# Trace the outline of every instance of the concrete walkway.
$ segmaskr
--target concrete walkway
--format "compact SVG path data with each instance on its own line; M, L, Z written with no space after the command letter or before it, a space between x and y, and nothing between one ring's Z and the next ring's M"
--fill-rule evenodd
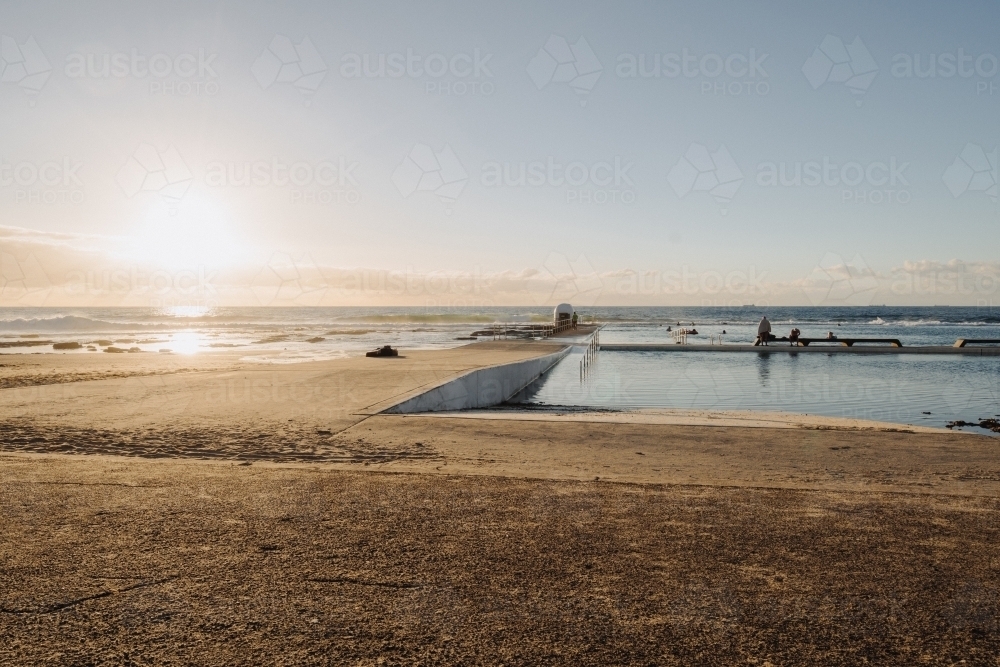
M755 346L748 344L724 344L720 345L692 344L621 343L601 344L601 351L647 351L670 352L737 352L807 354L812 353L841 354L922 354L929 355L950 354L972 356L1000 356L1000 347L974 347L934 346L894 347L890 345L856 345L849 347L832 342L828 344L813 344L809 346L791 346L786 343L776 343L766 346Z
M541 341L479 342L448 350L414 351L402 349L399 358L349 358L287 365L234 362L226 369L220 369L218 356L191 357L183 373L176 368L176 359L145 355L142 369L119 368L120 376L102 380L59 382L58 376L39 381L47 384L0 389L0 413L5 418L29 418L36 422L83 428L96 424L127 428L154 426L212 426L295 422L297 426L315 425L324 429L342 430L403 399L474 370L550 355L566 348L566 344ZM67 355L5 355L4 363L36 364L40 362L59 364L55 372L72 375L78 357ZM158 371L150 364L173 364ZM107 362L122 365L116 358Z

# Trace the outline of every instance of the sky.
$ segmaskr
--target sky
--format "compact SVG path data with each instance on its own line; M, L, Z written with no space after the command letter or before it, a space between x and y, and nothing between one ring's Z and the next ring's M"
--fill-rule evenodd
M590 305L792 305L949 304L993 307L1000 299L997 195L1000 93L1000 46L994 37L1000 9L995 3L644 2L367 3L364 2L0 3L3 132L0 136L0 306L38 305L540 305L569 298Z

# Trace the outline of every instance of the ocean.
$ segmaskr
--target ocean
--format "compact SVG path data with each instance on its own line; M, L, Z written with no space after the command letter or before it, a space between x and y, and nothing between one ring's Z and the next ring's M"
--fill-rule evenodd
M468 343L457 339L494 323L535 323L551 321L551 307L453 308L448 309L411 307L235 308L180 307L168 309L132 308L12 308L0 308L0 341L38 337L57 342L88 342L102 339L129 340L145 352L168 348L177 353L201 353L232 347L251 352L268 352L270 361L303 361L355 353L385 343L427 350ZM900 337L905 345L951 344L958 337L1000 337L1000 308L992 307L756 307L604 307L578 308L583 320L605 322L602 342L664 342L670 340L667 327L685 326L699 329L690 342L708 342L710 336L722 336L723 342L752 342L760 315L767 314L777 335L787 334L792 327L799 327L805 336L824 336L830 330L840 336Z
M786 355L604 352L583 381L579 375L579 355L572 354L517 398L522 404L547 407L638 408L643 407L774 410L938 426L957 419L972 421L1000 415L1000 358L933 355ZM550 308L341 308L178 308L166 310L131 308L0 308L0 352L57 353L50 343L79 342L83 346L66 354L93 354L110 344L150 352L209 354L224 351L256 363L292 363L353 356L385 344L404 349L441 349L468 344L467 336L492 324L549 322ZM743 307L732 308L656 307L580 307L581 320L603 322L602 342L671 342L669 328L696 328L688 342L752 342L760 316L766 313L777 336L797 326L805 336L898 337L906 346L951 345L958 338L1000 338L1000 309L965 307Z

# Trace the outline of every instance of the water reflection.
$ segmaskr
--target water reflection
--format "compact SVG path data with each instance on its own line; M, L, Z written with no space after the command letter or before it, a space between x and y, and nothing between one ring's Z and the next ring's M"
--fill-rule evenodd
M928 355L766 354L671 352L647 352L639 353L604 351L583 384L579 377L579 359L570 357L518 396L518 401L532 404L612 408L671 408L773 410L937 426L958 419L974 422L1000 413L1000 357L966 357Z
M770 375L770 362L771 354L767 353L758 353L756 361L756 365L760 386L765 388L768 386L768 382Z

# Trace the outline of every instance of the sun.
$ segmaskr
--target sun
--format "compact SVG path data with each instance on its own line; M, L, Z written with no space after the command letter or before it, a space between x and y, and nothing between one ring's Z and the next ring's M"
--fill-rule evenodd
M133 233L128 238L128 252L136 260L166 269L178 269L201 265L218 266L237 262L245 253L243 240L234 227L226 208L214 198L195 190L190 190L174 208L151 206L136 225Z

